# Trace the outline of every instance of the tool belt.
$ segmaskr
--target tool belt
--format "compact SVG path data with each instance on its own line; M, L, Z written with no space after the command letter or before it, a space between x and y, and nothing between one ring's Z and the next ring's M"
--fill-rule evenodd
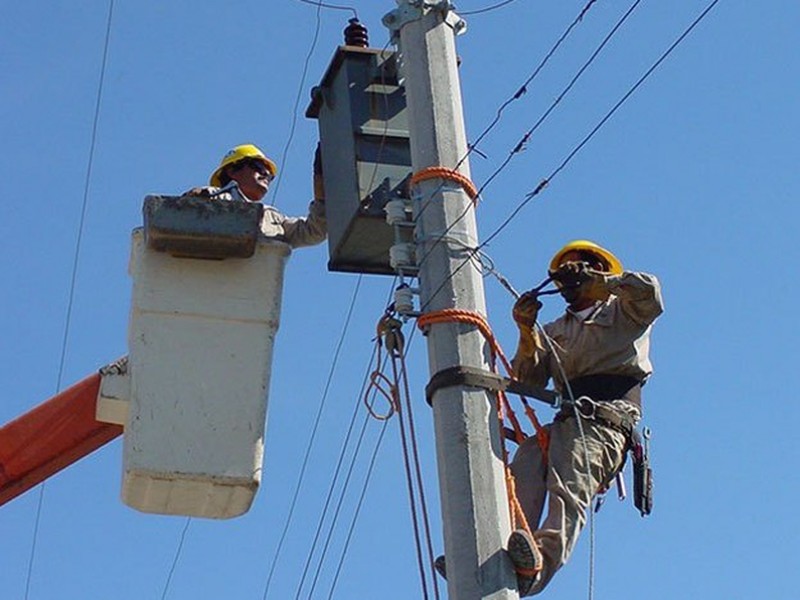
M644 444L638 431L634 417L627 413L613 408L605 403L615 400L623 400L641 406L641 382L631 377L608 375L592 375L575 379L570 381L570 388L575 401L568 401L555 416L555 421L563 421L579 414L585 419L594 420L623 434L626 440L625 456L630 451L633 465L634 487L634 504L643 517L651 513L653 504L653 475L649 460L649 450L647 442L651 433L646 428ZM606 482L603 487L607 487L610 482Z
M633 434L636 424L634 418L628 414L614 409L604 404L614 400L623 400L641 408L641 383L635 377L603 374L599 374L575 378L569 381L569 388L575 401L574 406L584 418L596 420L624 434L630 447L633 441ZM565 401L563 408L555 416L555 421L562 421L576 415L571 401Z
M575 399L583 396L588 397L597 402L602 402L620 399L625 400L641 408L641 390L642 384L637 378L629 376L602 374L596 374L576 378L569 381L571 391Z
M634 441L635 419L630 415L605 405L604 401L598 402L586 396L578 397L574 404L570 401L565 401L564 407L555 415L554 421L563 421L575 417L575 409L585 419L598 421L602 424L618 431L625 436L629 449Z

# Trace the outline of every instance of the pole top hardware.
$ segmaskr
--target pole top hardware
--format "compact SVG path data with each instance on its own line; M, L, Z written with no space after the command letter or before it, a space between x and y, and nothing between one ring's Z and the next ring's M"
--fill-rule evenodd
M392 33L393 42L398 35L403 26L410 22L421 19L428 11L435 10L445 14L444 21L459 36L467 31L467 22L454 12L454 5L448 0L442 0L435 2L424 0L397 0L398 8L388 13L382 18L382 22Z

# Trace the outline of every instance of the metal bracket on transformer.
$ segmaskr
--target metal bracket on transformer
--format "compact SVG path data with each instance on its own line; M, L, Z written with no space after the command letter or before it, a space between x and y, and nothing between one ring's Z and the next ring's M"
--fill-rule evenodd
M426 400L430 406L436 392L443 388L462 385L494 392L504 391L539 400L555 408L561 407L562 399L558 393L553 391L526 385L522 383L479 368L463 366L455 366L440 371L434 374L426 386Z

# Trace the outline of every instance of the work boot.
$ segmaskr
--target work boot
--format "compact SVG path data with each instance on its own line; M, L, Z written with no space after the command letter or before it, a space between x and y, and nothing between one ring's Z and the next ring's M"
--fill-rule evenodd
M434 561L434 567L436 571L443 579L447 580L446 569L446 563L444 555L439 555Z
M525 530L518 529L511 533L508 544L508 553L517 574L518 591L522 597L529 594L541 571L543 563L542 555L531 535Z

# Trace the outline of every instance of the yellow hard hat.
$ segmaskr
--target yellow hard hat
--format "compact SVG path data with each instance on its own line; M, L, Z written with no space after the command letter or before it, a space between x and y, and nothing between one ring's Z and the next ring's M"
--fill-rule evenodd
M613 253L593 242L586 240L575 240L567 244L555 254L550 263L550 272L556 271L560 265L562 258L568 253L574 251L583 251L592 253L602 258L609 266L608 272L615 275L620 275L623 271L623 266L621 262Z
M212 174L210 178L210 183L212 186L219 187L223 185L221 177L225 168L230 165L246 159L254 159L262 161L270 171L273 177L277 175L277 167L257 146L250 144L243 144L235 147L228 151L223 157L218 167Z

